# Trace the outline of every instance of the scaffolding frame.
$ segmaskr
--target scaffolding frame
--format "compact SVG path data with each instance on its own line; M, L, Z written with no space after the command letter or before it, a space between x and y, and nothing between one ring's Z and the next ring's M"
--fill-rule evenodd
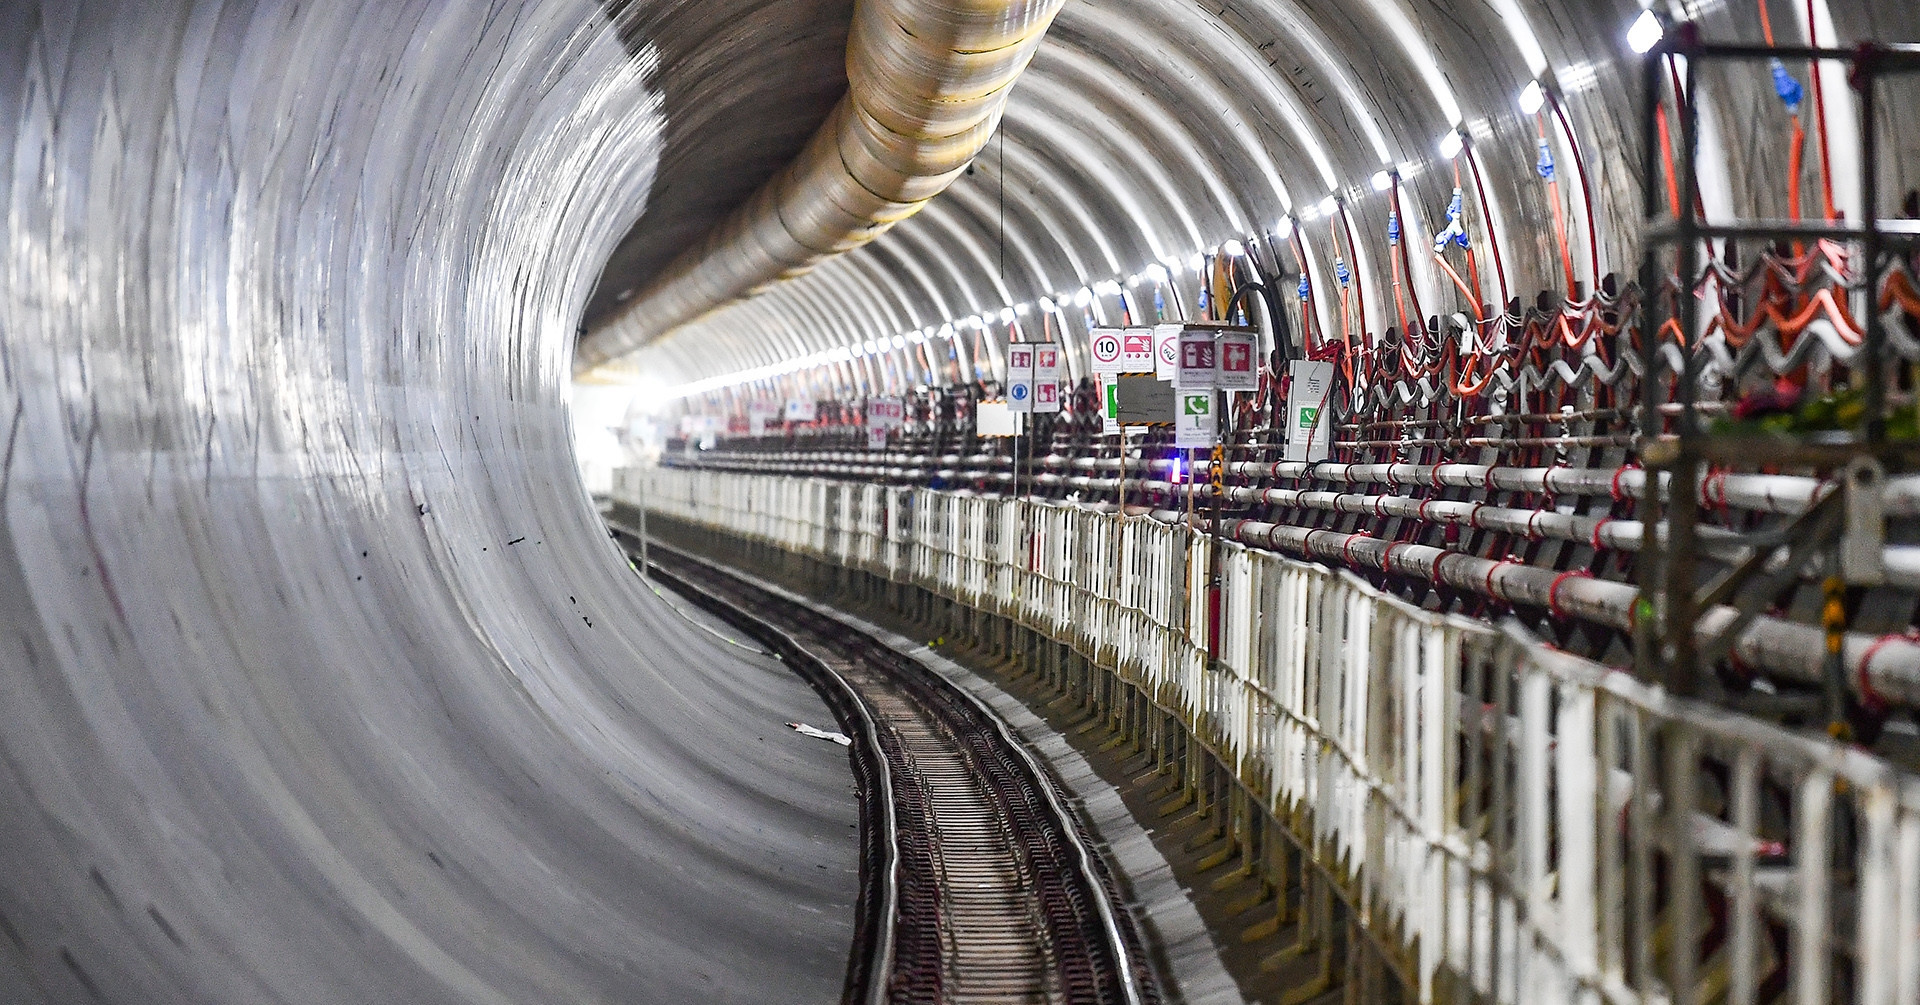
M1729 651L1772 587L1776 593L1810 560L1826 561L1829 610L1837 600L1836 544L1862 521L1837 502L1815 505L1704 590L1699 581L1699 518L1705 465L1752 464L1759 449L1771 464L1853 474L1843 491L1871 491L1876 502L1885 467L1913 468L1920 444L1890 442L1886 436L1888 376L1887 335L1876 301L1886 272L1882 259L1890 244L1910 244L1920 236L1920 221L1880 218L1878 91L1884 77L1920 72L1920 46L1867 43L1851 49L1704 42L1697 23L1677 25L1643 56L1641 74L1643 222L1640 273L1641 382L1636 452L1649 480L1639 515L1646 532L1636 569L1640 595L1634 613L1635 673L1681 696L1712 696L1717 684L1708 670ZM1692 286L1702 266L1702 244L1715 240L1735 242L1835 241L1857 246L1859 255L1848 295L1863 298L1865 322L1859 356L1848 366L1851 382L1864 382L1864 419L1857 430L1836 435L1754 437L1715 432L1703 421L1695 394L1705 356L1683 349L1678 373L1665 366L1659 333L1671 321L1691 340L1699 333L1700 307ZM1698 69L1705 64L1773 61L1812 65L1845 64L1858 103L1861 221L1745 220L1717 224L1702 218L1698 169ZM1675 110L1682 140L1671 155L1680 205L1665 206L1661 159L1668 76L1676 76ZM1830 731L1844 731L1847 684L1841 650L1829 644L1824 705ZM1740 612L1733 625L1701 645L1694 628L1702 613L1723 602ZM1680 291L1671 308L1664 293L1662 258L1671 250ZM1657 531L1662 521L1662 474L1668 487L1664 547ZM1663 405L1678 404L1671 434L1664 429ZM1785 577L1766 566L1785 549ZM1676 377L1673 403L1663 401L1665 378ZM1827 618L1830 638L1844 629L1844 615L1838 628Z

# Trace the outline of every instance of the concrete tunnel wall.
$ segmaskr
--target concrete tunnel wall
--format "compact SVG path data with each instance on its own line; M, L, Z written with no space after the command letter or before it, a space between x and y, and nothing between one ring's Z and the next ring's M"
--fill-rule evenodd
M7 3L0 60L7 277L0 326L0 1001L243 1002L823 1001L837 998L852 930L857 813L843 751L779 728L789 717L828 721L818 698L777 664L730 648L656 602L609 542L574 472L564 383L575 320L610 248L646 205L664 120L649 53L630 58L594 3Z
M764 725L825 712L799 682L680 620L625 570L578 484L566 403L571 338L608 261L673 177L727 176L694 196L753 189L729 160L663 145L674 124L711 120L721 150L748 150L713 101L781 90L792 11L717 34L712 2L410 0L345 6L173 0L127 5L9 1L0 40L0 150L8 268L0 329L0 1001L820 1001L836 993L852 922L854 809L839 749L768 734ZM1205 8L1179 0L1072 0L1014 95L1004 136L946 197L872 246L658 344L638 364L665 383L721 375L1034 301L1259 233L1337 189L1349 199L1374 330L1386 316L1385 203L1368 182L1383 165L1405 171L1409 240L1429 240L1452 185L1434 142L1460 115L1492 194L1513 297L1554 285L1557 264L1533 170L1534 130L1512 101L1539 61L1554 70L1592 173L1600 262L1575 249L1578 272L1630 272L1639 198L1630 151L1635 110L1622 36L1634 3L1275 0ZM1783 123L1762 75L1714 108L1726 170L1707 181L1717 205L1778 213ZM1910 3L1825 4L1829 43L1920 37ZM843 394L916 376L873 355L818 377L820 392ZM1751 3L1696 4L1715 37L1758 38ZM728 207L673 190L675 241ZM1324 217L1298 263L1330 283ZM1885 174L1911 178L1914 137L1900 135ZM1799 4L1773 3L1783 41L1799 41ZM1411 279L1435 311L1447 290L1425 270ZM621 262L659 261L644 239ZM710 92L686 83L723 64Z
M1092 304L1061 310L1053 329L1083 367L1088 324L1120 325L1123 289L1135 297L1135 323L1150 322L1154 267L1172 270L1163 294L1195 307L1190 257L1234 240L1262 247L1262 259L1291 281L1310 276L1321 330L1337 339L1342 325L1334 256L1342 254L1354 278L1352 332L1376 338L1398 326L1387 240L1390 196L1373 185L1378 171L1400 174L1401 226L1413 251L1403 285L1430 316L1471 310L1427 252L1441 229L1459 168L1485 302L1567 295L1547 190L1537 173L1539 135L1550 141L1581 299L1593 292L1595 276L1637 277L1641 221L1639 64L1625 37L1643 5L1633 0L1350 0L1197 4L1187 0L1068 0L1010 99L1002 130L943 197L871 245L823 264L807 275L698 321L638 352L629 370L687 393L694 410L738 410L743 395L849 397L973 379L974 354L984 379L999 379L1002 310L1020 304L1025 337L1038 338L1042 297L1064 302L1088 286ZM1789 121L1764 61L1701 70L1701 196L1712 217L1786 217ZM1780 45L1805 45L1809 16L1824 46L1920 39L1920 9L1905 3L1765 0ZM1888 78L1880 99L1882 213L1891 215L1920 168L1920 135L1905 125L1920 93L1913 78ZM1857 102L1838 63L1823 70L1835 203L1850 219L1859 218ZM1761 0L1650 3L1669 20L1697 17L1707 40L1762 42ZM1819 219L1818 138L1809 72L1798 62L1788 69L1803 86L1805 213ZM1565 123L1524 113L1516 98L1537 77L1558 97ZM1468 153L1450 161L1438 141L1457 128ZM957 324L960 356L949 343L920 346ZM1280 299L1300 331L1299 302L1288 288ZM966 319L987 321L980 353ZM1345 207L1331 219L1321 208L1330 195ZM832 355L872 343L861 356ZM706 394L723 384L733 399Z

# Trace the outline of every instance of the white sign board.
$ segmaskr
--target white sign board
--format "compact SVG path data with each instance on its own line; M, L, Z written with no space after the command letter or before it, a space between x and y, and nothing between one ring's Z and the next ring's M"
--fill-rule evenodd
M867 436L869 449L880 449L886 445L890 431L904 426L904 402L898 398L878 397L869 399L867 403Z
M1122 330L1121 372L1132 373L1143 373L1156 372L1155 351L1155 333L1153 328L1139 327Z
M1328 458L1333 433L1331 416L1327 407L1331 397L1333 382L1333 364L1329 362L1294 360L1289 363L1290 388L1287 403L1287 434L1285 459L1289 461L1322 461Z
M1223 332L1219 337L1215 381L1216 388L1228 391L1256 391L1259 387L1259 369L1257 359L1257 344L1253 333Z
M1101 397L1103 421L1102 433L1121 433L1121 427L1118 421L1118 384L1112 375L1101 375L1099 388Z
M809 400L790 399L786 404L785 417L788 422L811 422L816 420L816 402Z
M877 397L868 399L867 408L867 420L869 427L879 426L884 429L898 428L904 425L904 404L901 398L893 397Z
M1178 356L1173 386L1182 390L1212 389L1217 367L1217 349L1214 332L1206 329L1183 330L1177 337Z
M780 422L781 406L772 400L756 399L749 403L748 410L750 435L757 437L767 436L770 428Z
M1160 380L1173 381L1178 359L1178 338L1183 326L1177 324L1163 324L1152 327L1152 339L1154 358L1154 373Z
M1123 372L1122 360L1123 340L1123 333L1120 329L1101 328L1092 330L1090 337L1090 345L1093 372L1099 374Z
M1195 390L1181 389L1177 395L1178 410L1175 419L1175 446L1179 448L1198 448L1211 447L1216 440L1217 422L1214 405L1215 393L1210 390Z
M1061 354L1059 345L1052 343L1039 343L1034 345L1034 397L1033 410L1037 413L1058 413L1061 409Z
M1020 415L1012 410L1006 401L983 401L978 403L976 411L976 435L986 437L1013 436L1018 434L1020 426Z
M1033 411L1035 346L1025 343L1012 343L1007 348L1007 407L1016 414Z

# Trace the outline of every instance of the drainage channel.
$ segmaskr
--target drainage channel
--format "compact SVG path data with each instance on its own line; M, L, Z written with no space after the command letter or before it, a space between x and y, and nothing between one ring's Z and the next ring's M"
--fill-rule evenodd
M857 777L888 779L884 793L873 783L861 785L869 838L863 866L862 917L845 991L848 1004L1097 1003L1152 1005L1162 1001L1131 920L1087 840L1046 774L993 713L913 660L851 626L691 555L651 542L644 559L655 578L771 646L827 697L851 739ZM637 542L619 535L636 552Z

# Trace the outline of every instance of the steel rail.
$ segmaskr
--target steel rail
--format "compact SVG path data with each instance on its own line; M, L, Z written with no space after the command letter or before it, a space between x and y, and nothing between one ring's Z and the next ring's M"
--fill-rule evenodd
M866 784L864 791L875 803L862 811L876 810L872 836L879 842L879 869L863 870L861 897L868 907L860 919L872 934L872 950L862 956L858 948L850 964L846 1000L871 1005L886 1005L895 956L894 919L899 899L898 812L876 719L856 688L826 662L787 632L715 594L698 588L653 558L656 549L664 549L683 559L691 557L647 538L626 526L608 521L625 551L641 560L647 572L717 616L735 624L769 646L825 699L837 717L851 718L858 726L853 755ZM862 975L859 985L851 980L856 971Z
M656 540L648 542L651 569L659 570L665 582L757 637L777 639L832 676L862 706L862 724L873 750L885 753L876 721L861 690L780 625L810 616L830 622L838 638L820 640L876 670L910 695L936 698L922 703L922 710L936 719L948 714L937 707L941 698L964 707L986 727L1023 785L1039 796L1048 818L1043 821L1074 861L1074 880L1088 892L1105 954L1116 964L1117 982L1125 1005L1147 1005L1149 998L1135 970L1137 961L1113 901L1116 891L1039 760L982 699L929 673L912 674L913 659L861 631L830 611L783 595L779 590L752 577ZM868 1005L884 1002L893 973L896 914L889 913L890 923L880 926L889 949L872 955L867 986ZM900 824L890 786L887 801L889 861L899 868L897 828ZM1079 937L1078 929L1051 926L1044 932L1050 945L1060 946L1062 937ZM898 911L900 876L890 875L887 883L889 912ZM683 571L688 566L724 585L719 590L693 582ZM949 722L944 726L957 736L967 734L965 725ZM750 606L723 597L728 586ZM615 524L629 543L632 533Z

